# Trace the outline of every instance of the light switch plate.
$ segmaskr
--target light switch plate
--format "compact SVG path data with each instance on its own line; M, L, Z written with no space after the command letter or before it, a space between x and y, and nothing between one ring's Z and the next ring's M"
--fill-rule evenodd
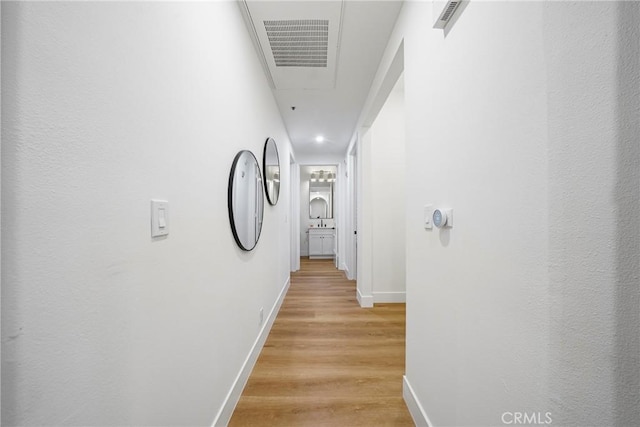
M432 229L433 227L432 214L433 216L433 205L425 205L424 208L424 228L427 229Z
M169 208L168 201L160 200L151 200L151 237L158 237L165 236L169 234Z

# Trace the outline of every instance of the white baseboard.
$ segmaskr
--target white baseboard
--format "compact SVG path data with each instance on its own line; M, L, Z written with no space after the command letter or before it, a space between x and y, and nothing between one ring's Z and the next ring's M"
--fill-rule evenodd
M408 380L405 374L403 377L403 397L406 404L416 426L419 427L434 427L417 397Z
M373 303L406 303L406 292L402 292L373 292Z
M345 273L346 276L348 280L355 280L355 277L352 276L350 271L346 263L343 263L343 267L342 269Z
M212 425L214 427L226 426L229 422L235 408L266 340L276 317L279 311L290 284L290 278L287 279L278 297L266 319L253 345L229 391Z
M361 307L366 308L368 308L373 307L373 303L374 303L372 295L362 295L359 289L357 291L357 299Z

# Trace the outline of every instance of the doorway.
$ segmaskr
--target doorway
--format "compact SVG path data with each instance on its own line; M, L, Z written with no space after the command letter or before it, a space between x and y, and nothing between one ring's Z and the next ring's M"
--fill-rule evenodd
M357 184L355 192L357 202L356 211L357 242L355 247L357 270L357 297L362 307L371 307L376 303L401 303L406 301L406 259L405 228L406 206L404 170L406 162L404 151L405 144L404 111L403 43L401 42L378 87L373 89L369 110L364 114L365 119L359 129L356 145L356 156Z
M325 164L323 165L306 165L300 166L299 183L299 214L300 227L299 234L300 256L321 259L337 259L337 212L340 207L337 195L338 169L336 165Z

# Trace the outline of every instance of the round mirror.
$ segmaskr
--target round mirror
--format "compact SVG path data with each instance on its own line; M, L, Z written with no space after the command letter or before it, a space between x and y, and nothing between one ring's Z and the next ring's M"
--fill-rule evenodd
M256 245L260 236L263 218L263 195L262 178L259 165L254 155L250 151L242 150L235 157L230 171L228 190L228 209L232 232L236 242L240 248L246 251L252 250Z
M273 138L269 138L265 141L263 160L263 169L265 177L265 189L268 202L272 205L276 205L279 197L280 181L280 173L279 158L276 143Z

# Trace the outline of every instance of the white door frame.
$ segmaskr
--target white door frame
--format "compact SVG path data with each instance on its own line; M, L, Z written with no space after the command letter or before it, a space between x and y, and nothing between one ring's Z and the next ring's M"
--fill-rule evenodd
M0 2L0 46L2 45L1 40L1 33L2 11L2 2ZM0 159L0 188L2 188L1 183L1 156ZM1 228L2 230L1 223L1 215L0 218L0 242L1 240ZM0 153L1 151L2 141L0 135ZM1 86L0 87L0 102L2 98ZM0 123L2 115L1 107L0 108ZM1 272L1 268L2 262L0 257L0 274ZM0 76L1 74L1 67L2 69L1 63L1 59L0 60ZM1 382L1 372L0 374L0 384ZM0 420L1 418L1 408L0 410ZM0 290L2 285L0 284ZM0 313L0 319L1 317L1 311ZM0 53L0 59L1 55ZM1 196L0 199L1 201ZM1 208L0 211L1 213ZM1 273L0 276L1 278ZM1 396L0 399L1 401ZM0 104L1 105L1 101Z
M357 168L356 166L357 144L354 144L347 156L348 181L347 184L347 212L346 216L347 234L346 240L347 244L347 254L346 267L348 279L355 280L357 276L357 186Z
M300 269L300 199L300 189L299 166L295 161L293 154L291 152L290 159L290 244L290 271L294 272Z
M370 180L370 168L369 147L371 136L368 132L400 76L404 71L404 40L400 39L396 51L387 51L377 72L359 122L355 145L357 149L356 157L357 183L356 195L357 235L357 248L356 255L357 273L357 299L362 307L373 307L373 273L372 269L373 255L371 248L371 242L373 238L371 226L373 213L371 207L370 192L363 191Z
M339 215L338 213L342 208L340 201L340 183L341 179L340 174L340 163L327 159L329 161L308 161L299 163L298 166L297 189L298 193L298 222L299 226L298 231L298 247L300 247L300 233L303 226L300 222L300 219L302 214L300 210L302 202L300 199L301 183L301 175L300 168L308 166L330 166L336 168L336 181L334 185L333 204L334 202L333 213L333 218L335 226L335 230L334 247L336 251L334 261L337 261L338 257L340 256L338 242L338 235L340 231ZM298 252L298 260L300 257L300 249ZM336 268L340 268L339 267L336 263ZM336 201L338 207L336 208Z

